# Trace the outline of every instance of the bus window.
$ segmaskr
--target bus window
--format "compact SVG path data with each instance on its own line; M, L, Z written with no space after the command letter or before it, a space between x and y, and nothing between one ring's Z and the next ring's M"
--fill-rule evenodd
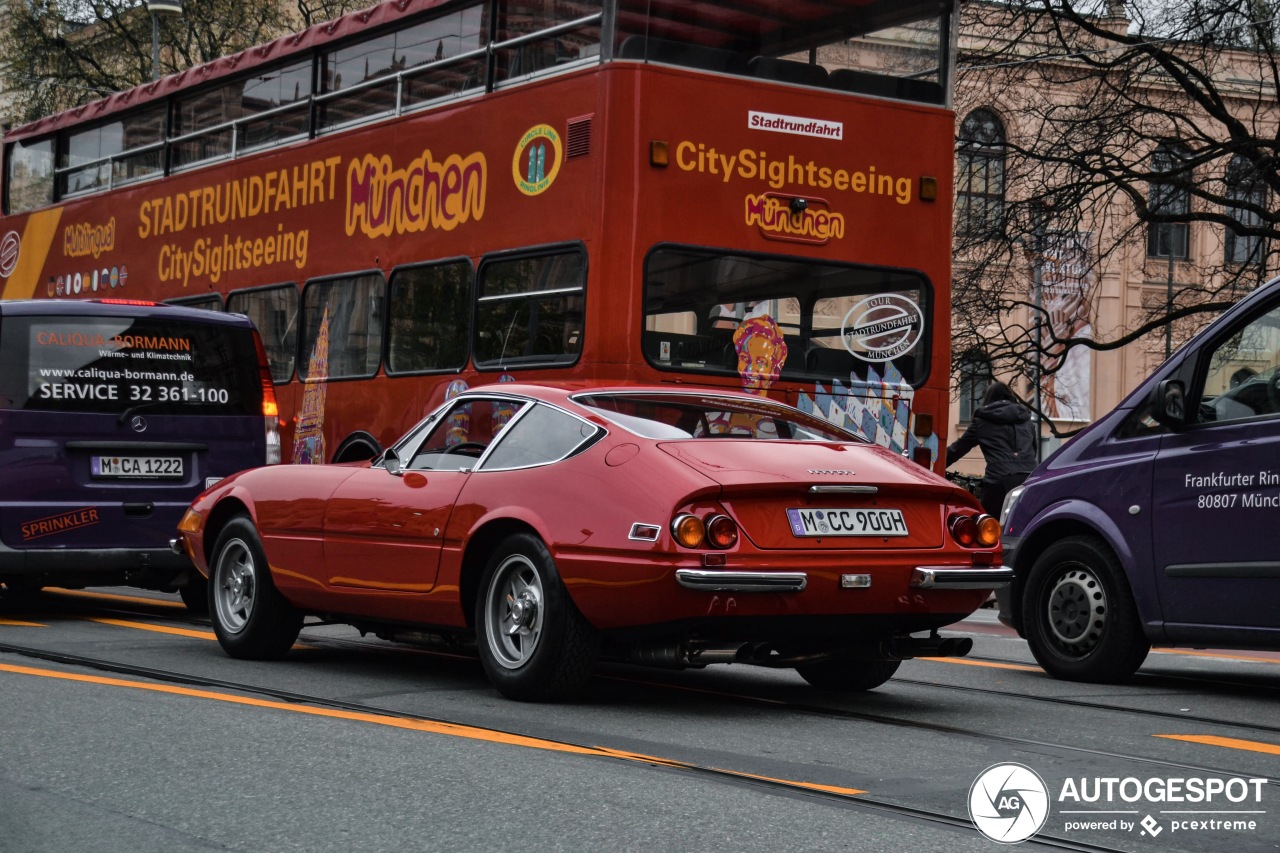
M389 284L387 374L402 374L461 369L466 366L470 328L472 267L468 261L459 261L397 269L393 273Z
M456 57L482 48L486 40L485 6L478 4L411 26L339 47L321 57L321 80L325 94L319 104L317 132L326 132L347 123L390 113L397 108L397 74L422 67L422 72L403 74L404 82L398 107L402 108L484 86L483 56L451 62Z
M54 160L53 137L42 139L18 141L9 146L7 154L7 179L5 184L7 193L7 213L25 212L51 203L53 199L54 179Z
M291 283L282 285L231 292L227 298L227 312L244 314L253 321L261 336L274 383L289 382L294 372L297 347L297 322L299 295L297 287Z
M926 320L929 309L929 291L924 277L916 272L824 263L789 257L751 256L691 248L663 247L651 252L646 265L644 296L646 312L641 344L647 360L658 369L739 375L743 339L757 334L773 338L773 374L784 379L846 383L881 379L919 386L927 376L929 345Z
M164 300L166 304L178 305L193 308L218 312L225 311L221 294L215 292L201 295L172 298Z
M64 136L59 154L58 183L60 194L67 195L124 184L161 173L163 166L163 143L166 131L166 110L162 105L128 114L118 121L102 124Z
M579 60L599 56L601 0L579 0L569 3L558 0L536 0L531 2L497 4L497 42L494 46L495 70L495 83L526 76L543 70L557 68ZM527 35L554 28L558 28L540 38ZM519 42L508 45L509 40Z
M680 4L680 15L672 15L668 6L644 0L619 0L614 50L616 58L675 65L792 84L829 88L878 96L938 104L945 102L950 16L947 3L894 0L865 0L852 9L841 4L796 4L787 0L756 0L748 13L734 0L704 0Z
M377 372L382 350L382 324L386 284L380 271L309 281L303 293L303 359L298 365L299 379L336 379L371 377Z
M474 359L478 368L502 369L509 366L566 365L576 362L582 346L583 299L587 268L585 250L575 249L528 256L487 259L480 266Z
M179 99L175 103L173 136L178 137L170 145L173 167L178 168L305 135L308 131L312 65L310 58L274 68L257 71L251 76L234 80L222 86ZM293 109L280 109L293 104Z

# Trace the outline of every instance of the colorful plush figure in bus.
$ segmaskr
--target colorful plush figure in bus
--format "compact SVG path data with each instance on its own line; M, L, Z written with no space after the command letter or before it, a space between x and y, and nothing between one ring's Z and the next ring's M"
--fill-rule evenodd
M446 446L452 446L463 443L469 440L470 426L470 408L469 404L453 411L449 417L445 442ZM452 399L468 389L468 383L463 379L451 381L446 390L445 401Z
M740 323L733 337L743 391L764 396L779 376L787 355L787 345L775 320L766 313L748 317ZM712 432L718 434L764 437L773 430L772 422L748 414L738 413L723 419L714 419L709 425Z
M738 369L744 391L764 396L779 376L788 354L787 344L775 320L767 314L747 317L736 329L733 339L738 359Z

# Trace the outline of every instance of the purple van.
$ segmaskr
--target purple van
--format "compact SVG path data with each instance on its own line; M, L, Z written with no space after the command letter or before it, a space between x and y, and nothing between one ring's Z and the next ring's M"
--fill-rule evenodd
M203 584L187 556L170 550L178 522L194 497L215 481L241 469L279 460L275 396L257 332L246 317L150 303L0 300L0 561L0 578L9 593L33 592L47 585L73 586L121 584L180 592L192 609L206 608Z
M1015 582L1000 594L1000 618L1026 638L1037 661L1053 676L1077 681L1112 682L1126 679L1141 665L1151 646L1280 649L1280 551L1275 534L1280 522L1280 279L1274 279L1231 308L1179 350L1121 404L1064 445L1007 497L1002 515L1004 562L1015 569Z

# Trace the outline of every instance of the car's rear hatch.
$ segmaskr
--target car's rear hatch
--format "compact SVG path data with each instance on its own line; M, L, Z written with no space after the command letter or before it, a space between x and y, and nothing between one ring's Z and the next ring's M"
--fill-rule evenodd
M953 489L925 470L875 446L840 443L714 440L664 442L661 449L722 485L721 502L750 541L759 549L862 550L940 547L944 536L943 500Z

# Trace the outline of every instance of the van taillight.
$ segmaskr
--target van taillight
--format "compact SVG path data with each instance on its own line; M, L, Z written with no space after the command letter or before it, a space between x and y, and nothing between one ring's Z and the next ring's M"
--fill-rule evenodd
M266 455L265 464L279 464L281 460L281 445L279 433L278 408L271 371L259 333L254 329L253 335L259 366L262 389L262 412L264 419L266 446Z

